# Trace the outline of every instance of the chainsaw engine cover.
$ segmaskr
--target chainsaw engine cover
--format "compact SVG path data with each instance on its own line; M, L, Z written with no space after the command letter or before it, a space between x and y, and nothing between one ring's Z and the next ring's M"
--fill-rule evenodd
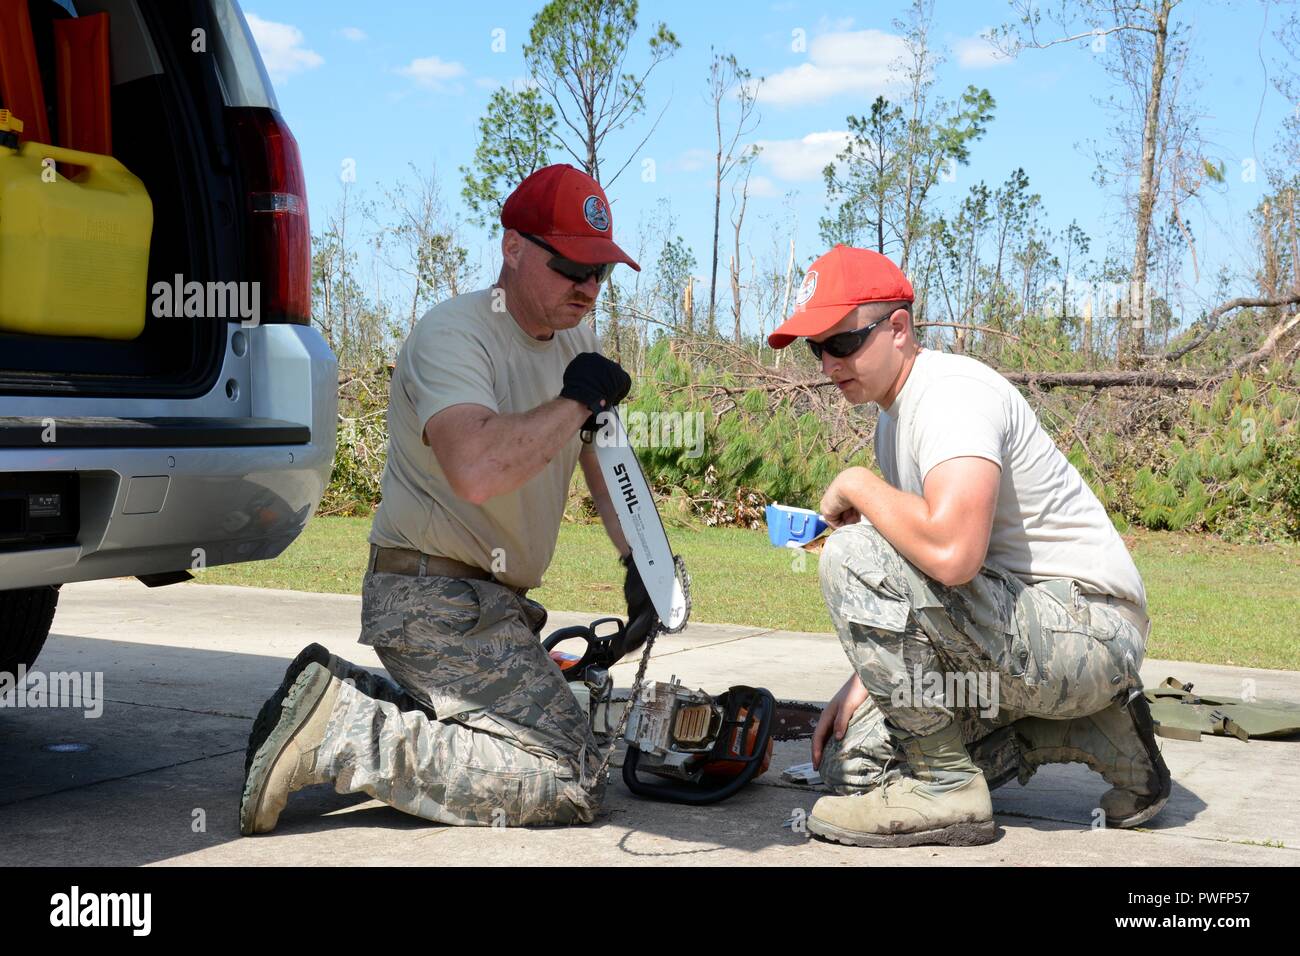
M632 707L625 733L628 748L623 767L624 782L635 795L692 805L713 803L729 797L767 769L772 749L771 731L775 702L769 690L738 685L717 697L673 683L657 682L647 685L640 699ZM652 774L665 782L648 783L639 773Z

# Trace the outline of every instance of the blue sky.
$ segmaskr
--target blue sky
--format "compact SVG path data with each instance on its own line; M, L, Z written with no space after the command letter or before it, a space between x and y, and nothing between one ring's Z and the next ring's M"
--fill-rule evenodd
M707 267L712 205L711 116L704 96L711 46L736 55L764 84L755 139L764 143L750 208L755 248L796 239L797 256L805 263L822 251L816 220L827 211L820 170L842 143L846 114L866 112L877 93L890 93L886 68L898 51L891 20L904 14L906 3L707 3L663 0L643 3L630 66L641 64L649 23L662 19L678 35L682 49L652 74L647 95L649 110L607 149L606 180L650 128L651 117L667 107L658 128L621 177L609 187L617 239L636 256L638 226L666 197L704 272ZM482 0L474 4L395 2L364 4L334 0L250 0L243 4L273 78L282 111L302 146L315 228L340 197L342 163L355 159L358 192L375 199L413 164L439 173L445 200L459 213L460 167L472 157L478 121L493 88L526 78L521 48L539 1ZM940 203L955 204L979 179L995 186L1019 165L1043 200L1049 226L1058 232L1075 217L1092 239L1092 253L1099 256L1116 230L1119 200L1094 186L1088 140L1108 138L1109 114L1094 101L1114 90L1097 57L1083 45L1024 52L1015 62L999 62L978 38L981 31L1012 17L1006 3L938 0L933 37L948 58L937 74L937 92L952 99L969 83L987 87L997 102L996 118L953 182L940 184ZM1290 108L1268 83L1280 52L1270 33L1282 16L1251 0L1186 0L1183 17L1190 25L1203 134L1227 169L1227 184L1200 206L1190 208L1202 263L1246 274L1251 266L1248 214L1263 193L1280 123ZM466 226L465 240L486 268L492 251L481 232ZM1204 275L1186 302L1192 309L1215 294ZM1242 175L1244 160L1258 162L1255 182ZM654 161L654 181L642 181L646 159ZM806 50L793 49L797 30L805 31ZM493 52L493 40L504 30L505 52ZM651 267L657 250L645 249L641 265Z

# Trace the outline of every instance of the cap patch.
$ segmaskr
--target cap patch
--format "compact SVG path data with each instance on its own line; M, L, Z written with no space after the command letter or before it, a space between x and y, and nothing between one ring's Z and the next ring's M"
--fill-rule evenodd
M610 227L609 215L605 203L600 197L592 195L585 200L583 208L584 217L590 226L599 231L608 231Z
M818 274L816 270L809 270L805 275L797 295L796 302L796 308L801 308L813 297L817 284L818 278Z

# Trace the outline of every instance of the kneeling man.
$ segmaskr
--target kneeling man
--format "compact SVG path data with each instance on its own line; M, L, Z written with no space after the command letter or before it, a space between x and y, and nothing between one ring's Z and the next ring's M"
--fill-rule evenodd
M834 528L820 558L820 581L830 614L854 672L825 710L813 742L814 760L835 795L819 799L807 824L815 835L855 845L980 844L995 838L989 790L1018 773L1023 784L1042 763L1083 761L1113 785L1100 801L1108 826L1135 827L1159 813L1170 793L1170 776L1160 755L1139 677L1149 626L1143 581L1103 506L1043 429L1023 396L1003 377L977 360L919 347L911 324L912 287L886 256L838 245L808 269L794 315L768 338L775 349L804 337L828 377L850 402L880 406L874 449L883 480L864 467L846 468L827 488L819 509ZM998 738L996 773L979 746Z

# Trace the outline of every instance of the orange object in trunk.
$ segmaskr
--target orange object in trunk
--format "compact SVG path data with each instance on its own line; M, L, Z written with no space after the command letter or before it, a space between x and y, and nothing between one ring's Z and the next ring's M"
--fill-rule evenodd
M0 0L0 105L23 120L25 128L20 140L51 144L49 123L27 0Z
M56 20L53 25L58 95L57 113L60 145L71 149L103 155L112 155L111 84L109 42L109 14L101 13L72 19Z

